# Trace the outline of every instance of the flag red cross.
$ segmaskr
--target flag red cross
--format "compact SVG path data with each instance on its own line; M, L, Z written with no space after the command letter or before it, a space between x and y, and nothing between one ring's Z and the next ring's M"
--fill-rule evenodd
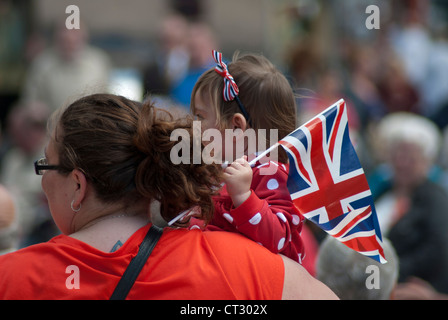
M335 182L324 155L323 136L323 123L318 117L304 126L313 131L313 140L311 144L310 156L313 170L318 186L318 190L302 196L294 200L295 204L301 211L304 214L311 212L325 206L328 215L328 219L331 220L349 211L347 208L343 208L340 200L352 197L360 193L360 190L365 191L370 190L362 170L358 176L353 176L343 181ZM340 119L342 112L339 113L329 144L329 153L332 160L338 126L340 125ZM301 159L297 149L287 141L281 140L279 143L283 145L295 154L296 159ZM298 160L299 169L310 182L309 176L302 163Z

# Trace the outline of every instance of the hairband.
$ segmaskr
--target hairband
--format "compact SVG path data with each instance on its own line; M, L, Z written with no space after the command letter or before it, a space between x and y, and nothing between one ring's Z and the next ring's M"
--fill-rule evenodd
M242 103L238 96L239 92L239 89L234 79L229 72L226 64L222 60L222 53L221 53L213 49L213 57L217 64L215 70L218 74L222 76L224 80L223 99L228 102L235 100L237 103L241 111L245 118L248 122L251 127L252 125L251 120L248 114L246 109Z

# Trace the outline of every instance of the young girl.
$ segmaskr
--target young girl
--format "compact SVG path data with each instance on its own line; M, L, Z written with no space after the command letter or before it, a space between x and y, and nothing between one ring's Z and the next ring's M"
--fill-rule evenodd
M222 161L228 160L230 156L226 151L235 149L241 141L224 141L225 129L240 129L244 132L250 128L257 134L259 129L267 129L266 137L270 137L269 130L277 129L279 139L296 129L296 106L293 91L285 76L268 60L263 56L251 54L241 56L235 55L232 63L227 67L219 52L214 51L213 55L218 67L209 70L200 77L192 91L191 108L193 113L201 123L202 130L217 129L221 131L223 139ZM300 235L302 227L302 217L293 204L287 187L288 169L288 158L283 149L278 148L278 161L270 161L263 164L258 162L252 169L246 158L254 156L249 154L232 162L223 172L224 185L214 200L215 212L213 220L206 226L207 230L222 230L240 233L261 244L274 253L281 253L301 263L304 256L304 249ZM266 138L268 147L271 142ZM272 172L268 176L263 172Z

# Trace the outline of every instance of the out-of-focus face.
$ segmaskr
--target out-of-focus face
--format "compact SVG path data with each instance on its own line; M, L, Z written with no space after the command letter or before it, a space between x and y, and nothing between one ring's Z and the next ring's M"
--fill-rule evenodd
M62 233L66 234L70 234L70 227L74 214L71 209L70 204L73 198L72 183L69 175L64 175L55 170L46 170L42 177L41 186L47 198L51 214L55 223ZM59 161L57 153L52 139L51 138L45 149L45 156L49 165L58 165Z
M190 26L187 37L188 41L188 50L190 54L190 63L193 68L201 68L208 67L212 62L212 58L211 53L213 49L217 47L216 42L213 35L211 30L205 25L198 24Z
M429 168L429 162L421 149L421 147L414 143L406 142L398 142L393 144L391 151L391 161L394 171L394 184L399 187L412 188L419 184L426 176Z
M188 26L187 21L182 17L178 16L170 17L163 21L160 31L160 39L161 45L165 51L169 51L176 48L180 47L184 47L186 44L185 38L186 40L188 30Z
M84 31L80 29L68 29L61 27L58 31L56 37L56 43L59 53L64 60L69 61L75 60L84 47L86 43L86 35Z

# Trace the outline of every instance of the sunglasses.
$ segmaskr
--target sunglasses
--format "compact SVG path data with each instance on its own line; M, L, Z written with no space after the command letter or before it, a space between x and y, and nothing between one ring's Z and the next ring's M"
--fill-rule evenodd
M42 158L40 159L35 161L34 163L35 173L38 175L43 175L46 170L58 170L59 168L59 166L55 165L49 165L46 158Z

